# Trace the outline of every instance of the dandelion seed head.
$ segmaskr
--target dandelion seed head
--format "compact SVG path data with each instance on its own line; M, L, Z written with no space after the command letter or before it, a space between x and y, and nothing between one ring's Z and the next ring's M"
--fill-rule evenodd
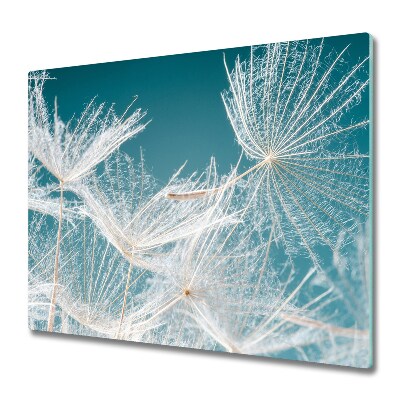
M107 109L105 103L95 106L94 101L89 102L79 119L73 119L66 123L61 120L58 113L56 100L54 115L51 119L43 94L44 84L49 75L45 72L32 72L30 78L28 98L29 102L28 128L29 136L29 150L57 180L63 183L78 181L92 172L96 165L103 161L112 153L119 148L121 144L143 130L148 123L141 122L147 113L138 109L124 119L116 115L112 106ZM129 111L130 105L122 117Z
M268 209L267 219L275 221L278 231L287 250L293 253L299 251L299 245L318 264L318 258L314 249L318 245L327 245L333 250L335 239L341 230L352 231L356 228L356 220L366 219L369 212L368 155L357 152L355 135L367 134L368 116L353 121L348 111L359 105L368 87L368 57L353 65L342 62L346 57L347 47L338 52L328 51L323 39L318 43L314 41L299 41L264 45L252 47L249 60L241 61L238 57L232 71L226 64L230 88L222 93L222 98L237 141L248 158L257 162L250 170L253 176L244 173L249 185L249 209Z
M79 194L84 201L86 206L85 212L95 223L108 240L129 260L138 266L152 270L157 270L158 263L148 261L151 257L164 252L178 240L184 239L211 226L217 226L231 223L235 220L231 212L226 213L227 208L232 206L231 201L232 191L198 201L188 202L171 202L165 195L175 188L194 189L203 186L211 185L216 186L218 182L215 170L215 161L212 160L207 171L199 176L193 175L188 178L179 178L179 170L164 187L160 187L145 169L143 160L136 164L125 154L117 153L105 162L104 173L99 177L88 178L83 184L74 185L72 189Z

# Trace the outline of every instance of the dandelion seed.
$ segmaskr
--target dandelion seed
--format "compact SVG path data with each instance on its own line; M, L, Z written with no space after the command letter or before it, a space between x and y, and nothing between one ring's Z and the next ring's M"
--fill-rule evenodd
M58 185L54 184L40 185L39 181L42 168L43 167L38 165L33 156L30 156L28 162L28 209L32 211L52 216L54 218L59 219L59 200L53 196L59 189ZM63 218L67 220L69 223L73 223L74 220L79 218L81 212L79 208L80 206L79 202L64 200Z
M163 274L160 260L171 245L178 240L186 238L204 229L222 224L228 224L234 222L234 215L228 214L223 214L221 210L225 210L230 206L231 194L220 192L217 196L201 202L185 202L179 203L171 202L166 199L166 195L173 187L192 188L201 185L216 185L218 181L213 160L206 174L197 178L192 176L187 179L178 179L181 169L176 173L164 188L157 190L155 182L144 169L143 161L136 167L131 159L126 154L118 153L105 163L104 173L99 178L93 177L82 185L75 185L74 190L86 203L86 213L94 222L103 234L130 263L130 272L135 266ZM121 312L121 325L124 320L124 305ZM128 287L130 278L128 273L126 284Z
M166 260L163 274L155 274L148 296L154 299L152 312L148 317L148 322L159 322L160 326L150 334L152 342L177 346L213 349L239 353L248 351L251 344L253 350L256 343L271 335L270 329L288 325L295 326L287 321L282 322L282 314L299 315L291 303L304 284L313 275L311 271L289 296L283 297L288 284L280 285L276 276L264 268L265 272L260 274L258 250L250 245L252 241L252 229L238 229L239 225L229 226L220 225L215 229L207 229L184 241L178 242ZM251 343L246 347L246 339ZM268 263L268 254L264 262ZM255 324L259 332L257 337ZM292 280L292 274L287 279ZM270 243L273 236L271 231ZM258 282L254 279L259 276Z
M370 307L371 302L370 283L369 242L369 232L368 225L361 225L357 227L358 231L353 242L343 246L347 242L346 238L348 234L344 231L340 234L336 244L331 267L326 269L325 277L320 277L316 284L331 286L336 299L334 305L343 312L336 316L332 322L336 325L347 327L348 335L332 335L324 340L321 349L323 362L366 368L371 365Z
M58 116L56 101L54 117L52 123L43 95L43 84L48 74L43 73L32 73L29 88L29 150L59 182L65 184L76 181L89 174L95 167L112 153L119 148L122 143L141 132L148 124L141 122L147 113L139 109L135 111L129 116L125 118L136 99L132 102L124 113L122 117L117 117L112 107L107 110L104 102L96 107L93 100L88 104L79 119L70 121L65 124Z
M144 168L143 160L136 166L130 157L122 153L116 153L111 159L106 161L103 174L99 177L93 177L81 184L74 185L72 189L86 202L86 213L96 224L106 237L127 259L144 268L155 268L146 263L146 254L152 254L156 249L187 237L208 227L220 223L230 223L235 221L235 217L231 214L222 216L220 210L229 207L232 194L222 193L217 197L208 201L201 202L173 203L166 200L166 194L173 188L186 188L199 186L214 185L218 182L215 167L215 163L213 159L207 172L198 177L194 175L184 179L179 179L180 169L161 190Z
M369 82L365 75L369 58L362 59L358 64L346 66L343 62L348 46L336 55L325 56L323 40L317 45L309 41L288 42L252 47L249 61L241 62L238 57L232 72L225 63L231 89L222 93L222 98L237 140L249 159L255 162L252 167L240 175L240 179L253 175L251 192L259 192L253 199L262 202L258 208L269 210L269 217L275 222L287 245L294 244L293 251L299 252L299 241L315 263L319 263L313 247L317 243L326 244L333 250L335 237L343 230L351 232L356 228L355 220L368 217L368 155L360 153L354 148L346 148L346 144L355 143L354 135L364 132L370 122L366 119L352 120L349 110L360 102ZM188 194L183 192L172 197L183 200ZM204 196L216 193L214 189L203 193ZM236 184L237 180L227 184Z
M289 262L285 268L274 268L270 253L275 240L272 229L267 245L262 253L251 245L251 228L245 233L235 227L222 227L215 232L202 232L183 243L178 243L167 262L166 274L154 276L150 291L154 307L148 322L160 321L160 326L151 333L147 332L153 343L218 350L230 352L269 356L280 356L288 351L294 351L305 360L316 361L314 351L322 352L328 338L334 338L338 342L366 337L364 330L344 325L342 320L332 321L332 313L328 307L337 300L337 294L331 286L315 291L311 289L317 276L315 267L299 277L295 267Z
M125 115L131 106L127 109L122 118L117 117L112 108L105 112L105 103L96 108L92 100L81 116L77 121L71 121L66 124L59 118L57 111L57 104L55 100L55 107L54 122L51 121L43 95L43 86L48 77L47 72L35 72L30 74L28 100L29 98L29 116L28 120L29 140L29 150L59 182L60 192L58 220L59 218L58 241L61 237L64 202L64 185L78 181L91 172L96 165L105 159L125 141L143 130L146 125L140 122L145 114L139 109L123 121ZM55 257L54 274L54 289L51 301L53 305L50 309L49 314L48 330L53 331L55 306L57 291L59 260L59 251L60 243L58 243Z
M119 324L120 312L123 300L125 301L127 314L131 314L141 303L137 300L132 303L132 292L139 298L141 290L145 289L149 273L139 269L130 272L131 282L126 289L126 276L130 265L111 244L107 242L91 221L86 218L75 225L71 225L69 230L65 233L60 248L60 262L57 289L57 301L55 305L55 313L56 321L53 329L59 332L112 338L116 337L120 328ZM41 240L32 241L30 246L29 291L30 325L33 329L41 329L43 321L47 321L48 309L52 307L53 277L53 258L57 247L55 235L57 231L56 222L52 226L46 217L36 214L30 225L30 239L36 239L39 235ZM128 335L124 326L124 338L140 340L140 335L146 331L144 323L137 330L131 323ZM124 297L126 291L129 295Z

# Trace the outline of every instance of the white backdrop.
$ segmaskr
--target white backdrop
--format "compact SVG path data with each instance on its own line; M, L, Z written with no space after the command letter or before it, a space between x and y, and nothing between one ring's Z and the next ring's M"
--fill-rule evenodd
M399 260L399 148L399 29L398 12L384 1L275 1L205 1L197 2L159 1L106 1L88 2L72 0L61 2L35 0L28 2L14 1L12 5L0 5L0 69L0 116L1 225L0 334L0 397L4 399L83 399L118 399L122 398L165 399L209 399L302 398L307 399L398 398L399 320L400 265ZM273 360L185 351L140 345L30 333L27 328L26 291L27 240L26 183L26 108L27 72L31 70L239 46L285 40L300 39L368 31L375 37L376 149L376 273L377 315L376 368L371 372Z

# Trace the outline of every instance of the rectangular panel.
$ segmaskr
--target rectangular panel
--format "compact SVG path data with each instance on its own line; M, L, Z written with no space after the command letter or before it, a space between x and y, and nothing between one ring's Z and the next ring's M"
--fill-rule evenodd
M204 52L31 72L29 78L29 328L45 331L366 368L372 365L371 231L372 211L372 91L370 79L372 68L372 39L367 33L269 44Z

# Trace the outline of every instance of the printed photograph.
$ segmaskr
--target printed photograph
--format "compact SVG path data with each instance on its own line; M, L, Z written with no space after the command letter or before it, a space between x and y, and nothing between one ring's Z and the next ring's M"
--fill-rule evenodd
M372 149L372 38L366 33L341 36L284 42L107 63L34 71L28 73L28 325L31 330L76 335L361 368L373 367L372 232Z

